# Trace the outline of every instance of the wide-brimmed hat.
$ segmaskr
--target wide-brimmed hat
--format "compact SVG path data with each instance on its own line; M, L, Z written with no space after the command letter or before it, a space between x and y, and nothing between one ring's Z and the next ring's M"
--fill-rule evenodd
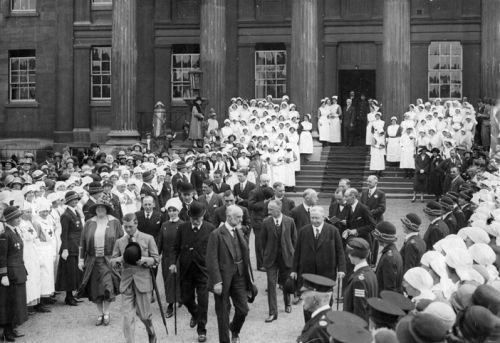
M205 213L205 209L204 205L199 202L192 202L191 206L189 208L188 212L188 216L192 218L198 218L203 217Z
M95 194L104 192L104 190L100 182L96 181L92 182L88 185L88 191L90 195L94 195Z
M373 232L373 236L378 240L385 243L391 243L396 241L397 239L396 232L396 228L392 223L385 221L383 221L378 224Z
M8 222L22 216L23 214L21 210L20 210L18 206L10 206L6 208L3 213L5 223L6 222Z
M80 197L77 192L73 191L68 191L65 195L65 203L66 205L70 202L74 200L80 200Z
M142 255L142 253L140 245L136 242L130 242L126 247L123 253L123 258L124 262L130 265L136 265L139 260L141 259Z
M98 202L90 206L88 212L93 216L97 215L96 214L96 209L99 207L104 207L106 210L107 214L110 214L113 210L114 209L113 205L109 202L103 199L100 199Z

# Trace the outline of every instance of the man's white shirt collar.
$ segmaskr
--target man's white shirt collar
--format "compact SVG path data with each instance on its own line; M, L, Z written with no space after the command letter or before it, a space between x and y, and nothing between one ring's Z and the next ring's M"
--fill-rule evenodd
M361 262L355 266L354 267L353 271L355 272L361 268L367 266L368 266L368 264L366 260L365 260Z

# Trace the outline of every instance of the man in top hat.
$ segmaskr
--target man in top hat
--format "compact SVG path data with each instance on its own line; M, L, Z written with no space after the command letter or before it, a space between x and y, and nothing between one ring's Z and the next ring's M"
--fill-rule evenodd
M392 223L385 221L381 221L373 232L373 235L379 244L379 252L375 264L375 271L378 283L378 291L389 290L391 291L402 292L403 268L403 261L401 255L397 249L395 243L397 241L396 228Z
M203 219L205 214L206 210L202 204L198 202L194 202L190 207L188 211L189 220L179 226L174 244L171 261L176 261L179 265L179 276L181 291L181 299L191 315L190 328L197 326L198 342L206 342L206 329L208 305L208 287L207 289L208 278L206 262L207 248L210 233L216 228L213 225ZM169 267L171 273L177 273L176 262ZM195 299L195 293L197 297L197 302Z
M77 211L77 207L80 197L75 191L68 191L65 196L65 203L67 206L65 211L61 217L61 246L59 252L60 256L56 283L55 287L56 291L66 291L65 303L70 306L77 306L77 301L74 297L73 292L79 288L83 275L78 266L78 258L81 235L83 229L83 225L80 217Z
M278 314L276 288L277 284L284 286L286 280L290 274L293 264L293 257L297 240L297 231L293 219L281 213L282 203L278 200L272 200L267 204L270 215L264 220L261 235L263 250L263 267L265 268L267 276L267 282L269 313L269 317L264 321L267 323L277 320ZM285 308L285 312L290 313L292 308L290 302L290 295L283 286L283 295Z
M424 213L430 218L431 222L427 230L424 235L423 239L426 245L427 251L432 250L435 243L445 237L450 233L449 229L446 223L442 220L443 209L439 202L432 201L427 204L427 206L423 209Z
M381 328L386 328L394 330L399 319L401 317L405 315L404 311L395 305L390 302L380 298L373 297L366 300L369 306L369 311L370 329L374 330Z
M422 256L426 250L426 245L419 233L421 223L421 219L415 213L409 213L404 217L400 219L403 225L403 229L405 234L405 238L403 246L400 251L403 261L403 275L408 270L412 268L416 267L420 265L420 260Z
M156 209L160 210L161 207L157 192L154 187L152 183L154 178L154 175L152 171L145 171L142 175L143 184L140 190L140 195L142 199L146 196L151 196L154 200Z
M88 201L84 204L82 209L84 214L85 220L86 221L92 217L92 214L89 213L89 209L99 201L104 191L104 190L100 182L96 181L89 183L88 185L88 189L89 197Z
M302 293L304 311L311 313L311 317L306 323L300 335L296 341L300 343L315 342L328 342L330 337L327 331L327 326L331 323L326 315L331 311L330 305L333 288L335 284L335 281L320 275L312 274L302 274L303 284L301 289Z
M194 193L195 191L193 186L191 183L179 182L178 185L178 191L179 197L182 202L183 206L179 214L179 218L184 221L190 221L189 217L188 212L190 208L193 204L198 203L198 201L194 199ZM207 211L205 211L204 216L204 220L210 222L211 219Z
M350 262L354 265L353 274L347 279L344 295L344 303L343 310L357 315L368 322L368 311L367 298L378 296L378 287L376 275L369 266L367 261L370 251L370 245L365 239L356 237L348 240L346 247L347 252Z
M5 222L5 229L0 234L0 328L3 329L0 338L6 341L11 342L15 341L15 338L23 336L15 330L16 325L20 325L28 319L26 291L27 272L24 264L23 255L24 244L18 227L20 223L20 219L23 214L16 206L8 206L3 212L3 218Z
M256 294L251 269L248 244L240 228L243 216L243 210L238 205L231 205L226 208L226 221L211 233L209 239L206 260L208 272L208 289L214 293L215 309L217 317L219 337L219 343L239 343L239 334L249 310L248 301L252 302ZM230 302L230 298L235 309L233 319L229 323ZM231 331L231 339L228 335Z
M122 266L120 289L122 299L123 325L123 330L126 342L131 343L135 342L135 318L136 314L144 324L149 337L149 343L156 343L157 339L153 325L152 319L151 302L151 297L153 289L153 282L150 268L159 264L160 258L158 254L157 246L153 237L147 234L140 232L137 228L137 219L135 213L128 213L123 218L123 227L126 234L115 242L111 262Z
M295 247L294 260L291 276L294 279L298 279L303 273L314 273L331 279L336 280L345 276L346 266L345 257L339 230L334 226L324 222L324 209L320 206L314 206L311 210L311 224L305 226L299 230L297 242ZM310 313L304 312L306 322L310 317Z

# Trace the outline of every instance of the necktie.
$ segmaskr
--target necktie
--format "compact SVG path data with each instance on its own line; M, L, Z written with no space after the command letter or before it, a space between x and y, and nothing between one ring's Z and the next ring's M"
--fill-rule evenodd
M315 227L317 228L314 228L314 233L315 239L317 239L319 235L319 228Z
M130 243L134 241L133 235L129 235L128 242L129 240L129 244Z
M310 215L310 209L308 206L307 210L309 217Z
M146 219L148 219L149 220L151 216L150 213L147 213L146 215Z
M193 226L193 230L196 234L198 231L198 227L197 226Z

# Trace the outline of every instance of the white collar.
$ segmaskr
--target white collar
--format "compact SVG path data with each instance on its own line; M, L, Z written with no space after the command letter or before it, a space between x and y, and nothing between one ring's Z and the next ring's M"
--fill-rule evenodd
M368 265L368 264L366 260L363 260L363 261L359 263L355 266L354 267L353 271L355 272L363 267L369 266Z
M373 187L375 188L369 189L369 194L374 194L375 190L376 192L377 187Z
M353 212L354 212L356 207L358 203L358 202L357 198L355 201L351 206Z
M231 225L226 221L224 224L226 228L233 237L234 237L235 232L236 228Z
M405 242L409 240L411 237L416 236L420 233L418 232L410 232L412 233L408 233L405 238Z
M329 305L324 305L322 306L317 309L312 313L311 318L313 318L319 314L319 313L323 311L331 309Z
M303 202L304 209L305 207L306 212L310 212L310 210L312 207L307 205L304 203Z
M312 226L314 232L317 228L320 234L322 230L324 225L324 221L320 226L316 227Z
M278 226L281 225L283 217L283 216L281 213L280 216L278 218L274 218L273 216L273 220L275 224L277 220L278 223Z

